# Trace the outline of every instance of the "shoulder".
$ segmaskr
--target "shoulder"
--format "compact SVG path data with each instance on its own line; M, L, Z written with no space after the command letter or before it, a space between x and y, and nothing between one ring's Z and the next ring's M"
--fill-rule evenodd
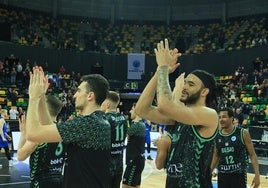
M205 106L197 106L195 107L191 107L192 112L198 120L201 123L199 124L205 126L212 125L210 126L214 127L218 126L218 114L215 109L210 108Z

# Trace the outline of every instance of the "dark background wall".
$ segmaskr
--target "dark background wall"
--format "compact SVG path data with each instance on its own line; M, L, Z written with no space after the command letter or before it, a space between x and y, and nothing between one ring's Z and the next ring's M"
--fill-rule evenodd
M73 70L82 74L87 74L91 73L91 67L97 63L103 66L104 75L110 80L127 81L127 54L117 55L112 55L97 53L78 52L61 50L55 50L36 47L21 46L7 42L0 42L0 58L2 61L11 54L23 61L29 59L33 62L36 62L40 65L44 65L45 61L49 63L49 69L53 72L58 72L60 66L64 65L69 73ZM178 60L181 64L180 68L174 73L184 72L188 73L195 69L203 69L212 73L216 76L232 75L239 66L244 66L247 72L252 71L252 63L258 56L262 59L268 59L268 45L263 47L258 47L250 49L245 49L237 51L230 51L218 53L208 53L193 55L184 55ZM149 80L151 73L155 71L156 67L155 56L151 55L147 55L145 59L145 80Z
M163 22L176 21L218 19L222 19L242 16L249 15L253 15L267 13L268 7L268 0L186 0L125 0L127 1L119 0L44 0L0 0L0 3L8 5L17 6L25 8L49 13L55 17L62 15L67 15L78 16L86 18L96 18L107 19L112 21L122 20L145 21L165 21Z

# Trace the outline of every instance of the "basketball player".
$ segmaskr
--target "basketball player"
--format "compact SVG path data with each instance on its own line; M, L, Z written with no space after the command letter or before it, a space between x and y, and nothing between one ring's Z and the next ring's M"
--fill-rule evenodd
M62 187L63 179L62 171L65 158L65 148L61 142L57 143L43 143L39 144L28 141L25 138L26 131L25 126L25 118L23 114L19 120L21 135L19 144L17 152L17 157L19 161L23 161L30 156L30 181L31 179L30 188L44 188L48 187L51 188L55 188ZM40 121L45 124L49 124L51 122L56 122L57 115L58 115L62 108L62 103L59 99L52 95L48 95L42 97L39 104L39 109L42 114ZM48 110L49 114L46 114L46 112L41 112L44 105L47 105ZM49 123L44 121L49 120Z
M134 111L136 104L137 103L134 103L130 112L132 121L130 126L127 131L128 139L128 141L126 151L126 166L123 177L123 181L122 188L139 188L141 184L141 175L145 165L145 134L146 128L144 123L141 117L137 116L135 112Z
M117 107L120 101L120 97L119 94L113 91L109 91L107 97L101 106L102 111L106 112L106 117L109 122L111 126L111 151L110 172L110 188L120 188L121 180L122 180L123 168L123 155L124 143L127 133L127 121L124 115L118 112L117 111Z
M5 119L8 115L8 113L6 109L1 109L0 120L0 151L3 147L4 148L6 157L8 159L10 168L12 165L13 167L13 160L12 160L9 148L8 141L11 141L11 137L8 135L7 130L7 125ZM0 164L0 167L2 167L2 164Z
M211 171L218 165L218 188L243 188L247 187L247 182L248 158L248 154L250 157L252 166L255 173L255 177L253 179L251 187L255 188L259 187L260 181L260 177L258 164L258 160L249 134L247 130L233 124L234 114L232 109L228 108L222 108L219 113L220 131L216 138L216 145L214 151L213 160L211 166Z
M179 100L173 100L169 82L169 73L173 72L178 67L177 60L179 56L177 49L170 51L168 41L166 38L165 45L163 41L157 44L157 49L155 49L156 59L158 66L157 70L155 74L147 85L139 99L135 110L138 115L153 122L169 125L176 124L178 125L176 136L172 141L167 161L166 168L167 175L166 184L166 188L204 187L212 187L210 167L212 156L215 136L217 135L218 117L216 110L211 107L216 107L216 99L215 92L216 84L213 76L207 72L202 70L196 70L187 75L186 79L180 79L176 85L176 93L180 93ZM157 89L157 106L152 106L152 103Z
M40 99L46 92L48 81L48 77L44 75L42 67L34 67L33 71L30 75L29 96L29 103L27 112L26 123L27 130L26 135L27 140L38 143L49 142L62 142L66 144L67 156L64 169L64 188L83 187L105 188L109 187L110 178L109 171L111 152L111 131L109 123L105 117L105 113L100 110L101 103L105 100L109 90L109 83L103 76L96 74L86 75L81 78L81 82L74 96L76 109L81 109L81 115L65 122L53 123L43 126L38 123L41 115L38 110Z

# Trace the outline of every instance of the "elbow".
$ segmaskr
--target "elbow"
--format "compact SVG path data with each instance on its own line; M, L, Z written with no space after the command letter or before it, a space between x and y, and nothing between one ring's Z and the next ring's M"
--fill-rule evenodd
M27 131L26 136L26 140L33 142L34 142L38 141L36 139L36 135L31 133L28 133Z
M160 163L156 160L155 163L156 168L159 170L163 169L164 167L164 165Z
M20 151L18 149L17 156L17 160L19 161L23 161L27 158L26 157L22 155Z
M161 114L165 114L167 109L168 105L164 105L160 104L162 105L159 104L157 108L158 110Z
M142 107L136 106L134 110L135 114L136 114L141 117L142 117L142 114L144 114L143 109Z

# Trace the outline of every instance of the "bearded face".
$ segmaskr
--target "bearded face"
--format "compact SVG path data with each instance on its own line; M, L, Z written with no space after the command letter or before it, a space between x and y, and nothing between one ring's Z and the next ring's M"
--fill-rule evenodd
M199 100L201 92L202 92L202 88L200 89L194 93L192 93L192 94L188 92L185 90L182 91L182 96L180 100L182 102L188 105L194 104Z

